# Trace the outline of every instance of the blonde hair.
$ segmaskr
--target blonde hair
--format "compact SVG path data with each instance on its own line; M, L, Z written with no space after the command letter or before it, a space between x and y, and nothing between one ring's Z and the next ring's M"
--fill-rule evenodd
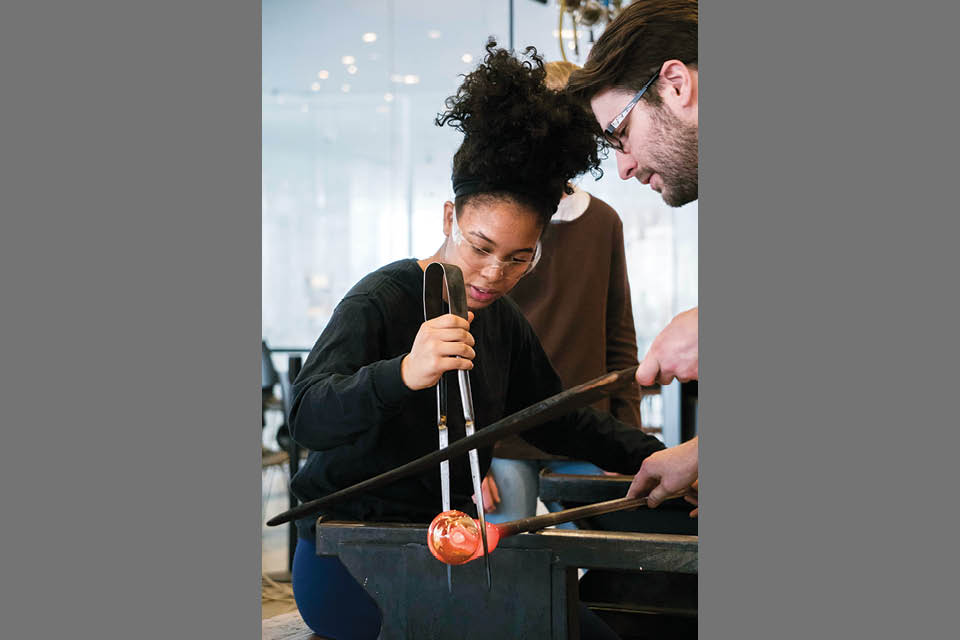
M562 91L566 86L570 76L574 71L580 69L579 65L566 61L552 61L545 63L544 67L546 72L545 85L550 89L556 91Z

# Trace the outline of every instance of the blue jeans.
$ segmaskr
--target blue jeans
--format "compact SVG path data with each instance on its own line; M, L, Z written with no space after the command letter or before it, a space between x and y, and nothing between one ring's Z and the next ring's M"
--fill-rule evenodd
M600 468L590 462L566 460L545 460L505 459L496 457L492 459L491 468L501 499L496 511L486 514L487 520L496 524L535 515L539 488L539 471L545 468L557 473L589 475L599 475L603 473ZM563 510L559 502L544 502L547 509L552 512ZM556 528L577 529L574 523L559 524Z
M335 640L375 640L379 634L381 625L380 610L373 599L348 571L338 558L330 556L317 556L315 541L299 537L295 553L292 574L292 585L297 606L304 621L311 630L318 635Z

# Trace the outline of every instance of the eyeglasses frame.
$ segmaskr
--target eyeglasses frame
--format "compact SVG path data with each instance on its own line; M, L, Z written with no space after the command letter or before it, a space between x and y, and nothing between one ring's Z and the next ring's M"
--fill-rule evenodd
M490 252L475 245L465 237L457 222L457 212L455 208L452 213L452 224L451 235L455 244L464 243L468 245L474 250L488 257L483 269L493 266L497 267L503 276L514 277L518 278L530 273L539 261L541 254L541 242L538 238L533 258L529 261L522 261L514 260L502 261ZM510 275L511 268L516 268L522 264L528 265L523 272L516 276ZM488 262L492 260L495 262Z
M660 76L659 69L644 85L623 109L607 126L604 130L604 134L612 139L616 131L628 116L632 110L655 80Z

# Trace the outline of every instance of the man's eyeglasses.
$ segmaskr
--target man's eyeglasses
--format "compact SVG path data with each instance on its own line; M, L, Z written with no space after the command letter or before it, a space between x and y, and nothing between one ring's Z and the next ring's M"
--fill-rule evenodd
M509 277L519 277L529 272L539 260L541 252L541 245L538 240L532 259L515 258L505 261L500 260L491 253L473 244L466 239L460 229L457 222L457 214L454 210L452 217L452 226L451 237L461 256L470 267L479 271L491 266L498 267L503 275Z
M608 125L604 130L604 134L609 143L617 150L622 150L622 143L614 134L647 90L659 76L659 71L652 76L624 108Z

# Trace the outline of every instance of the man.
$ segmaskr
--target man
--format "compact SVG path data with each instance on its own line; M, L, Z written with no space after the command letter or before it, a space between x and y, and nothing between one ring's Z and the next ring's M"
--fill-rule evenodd
M509 295L528 319L566 388L585 382L605 373L639 365L626 262L621 218L609 204L574 186L572 195L562 194L558 207L541 239L542 257L536 268L518 282ZM483 483L484 503L490 513L488 521L497 523L536 515L540 470L545 469L558 473L592 475L604 472L592 463L548 454L525 442L520 436L513 435L496 442L490 470ZM594 404L595 408L608 412L627 424L641 426L640 395L636 389L624 389ZM544 65L546 86L554 91L563 91L571 73L580 67L567 61L551 61ZM547 510L558 511L564 507L558 502L547 502ZM573 522L558 527L576 529Z
M660 194L668 205L678 207L698 199L698 5L696 0L639 0L632 3L606 29L594 45L583 69L572 74L567 90L589 105L616 155L619 175L624 180L635 178ZM656 338L637 370L638 384L669 383L676 379L686 381L698 379L698 307L678 314ZM697 504L698 444L697 438L647 457L634 480L627 495L649 495L649 506L656 507L669 495L686 490L690 503Z

